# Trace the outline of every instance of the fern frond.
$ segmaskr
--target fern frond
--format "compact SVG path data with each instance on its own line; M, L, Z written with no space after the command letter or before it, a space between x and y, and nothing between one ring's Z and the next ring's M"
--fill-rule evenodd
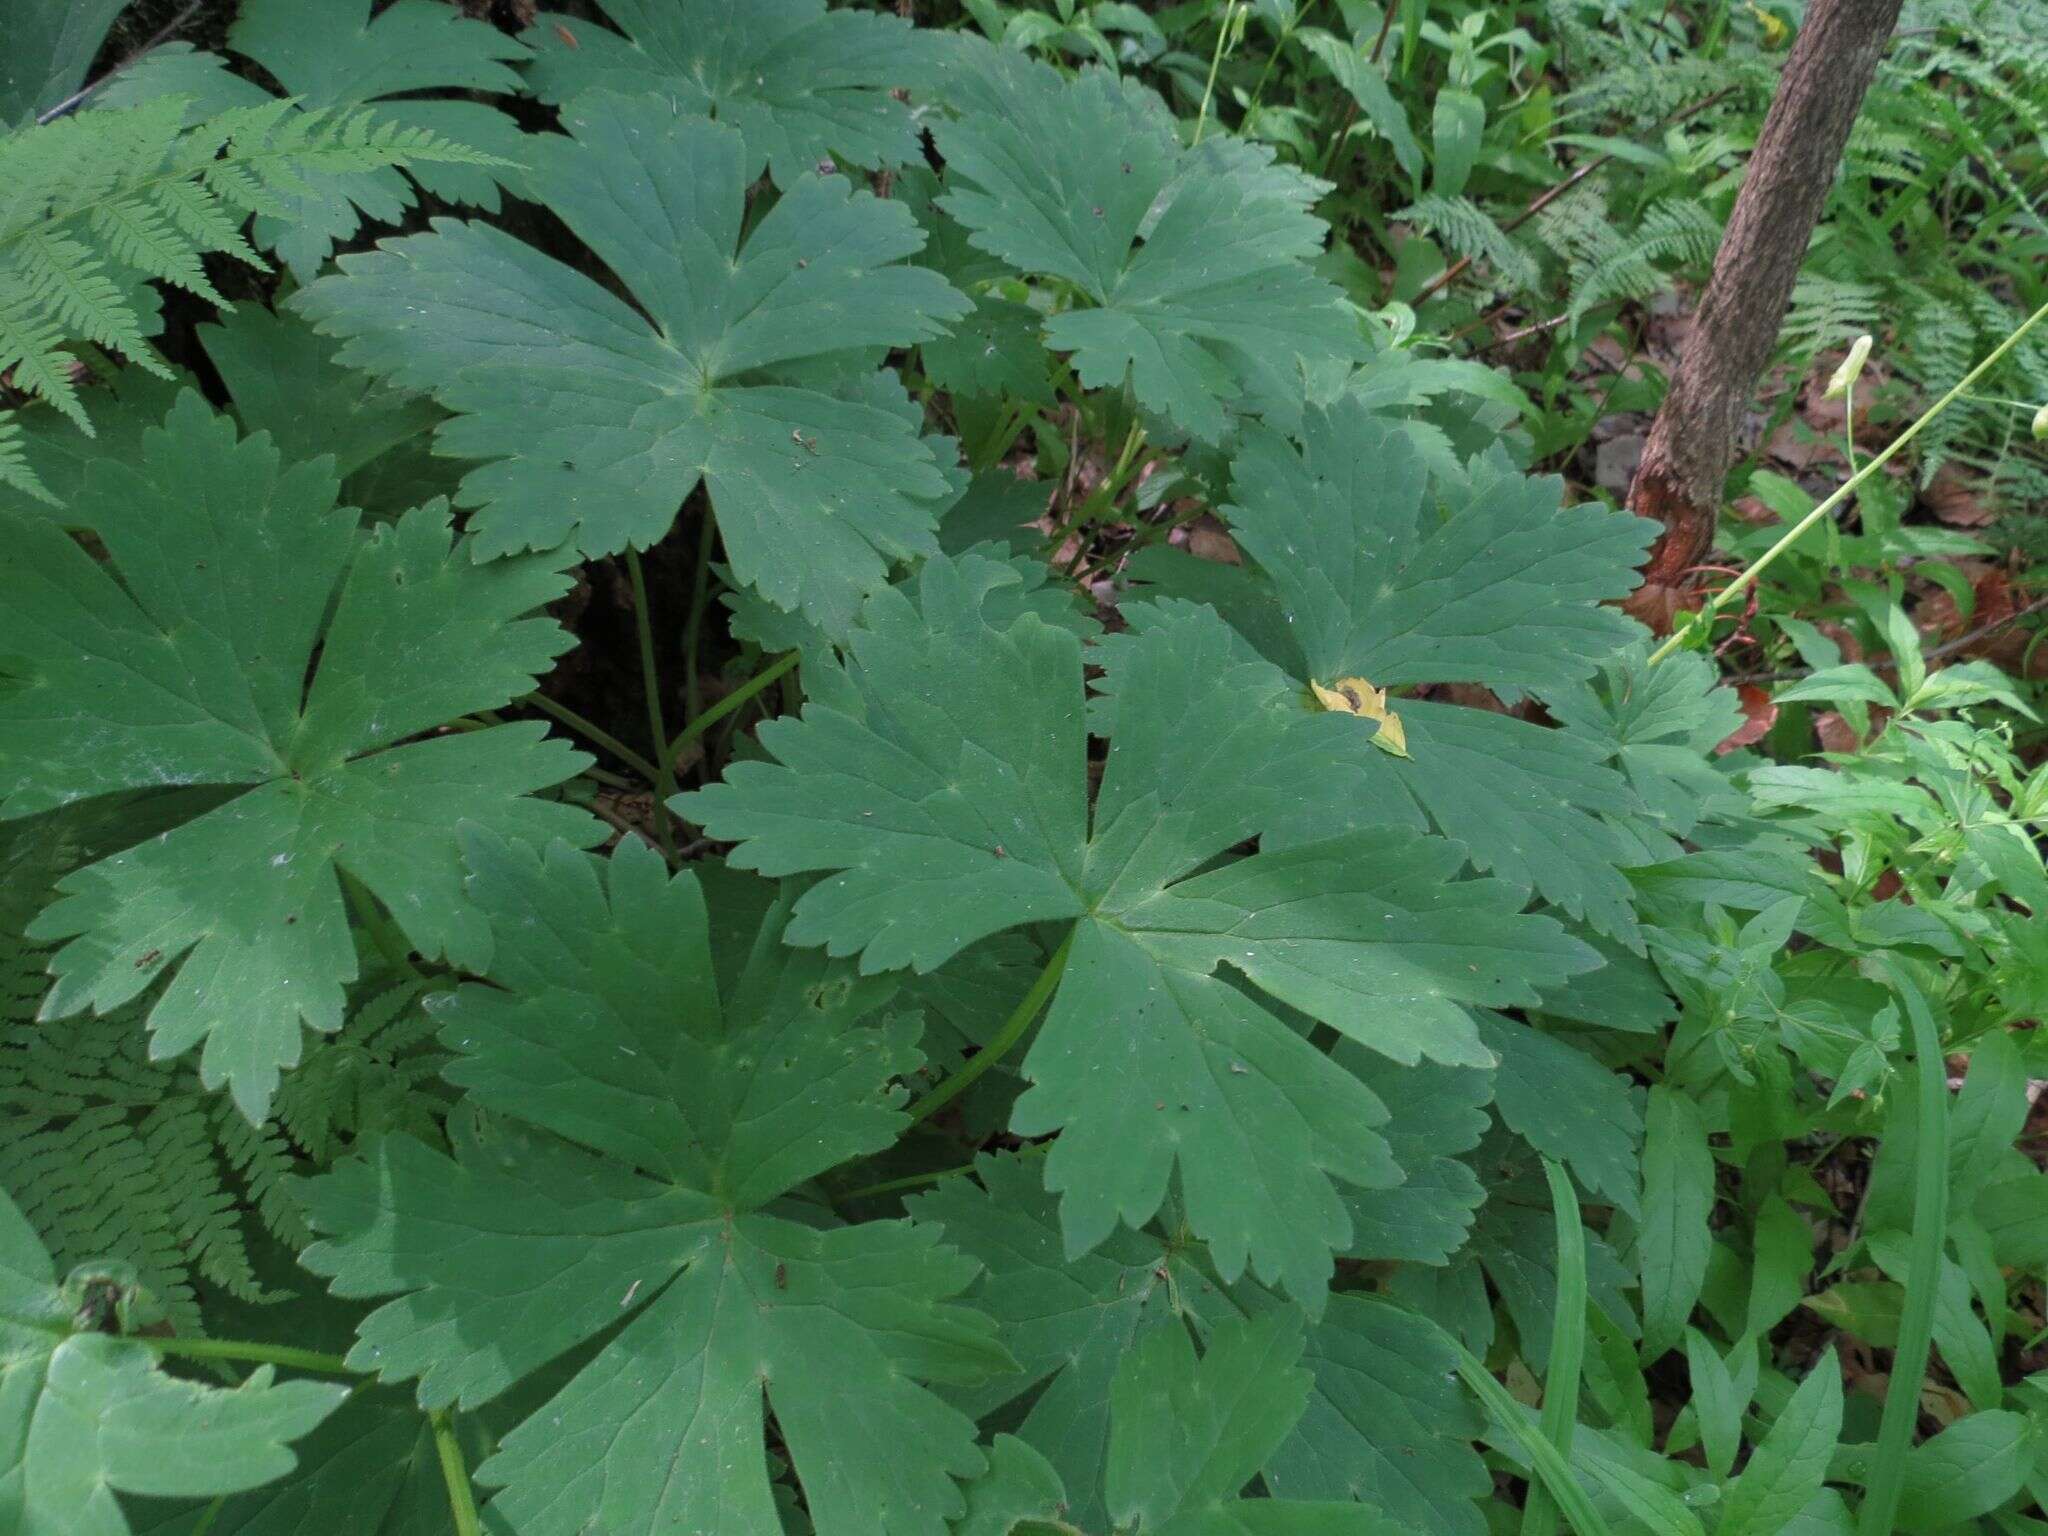
M1882 328L1886 305L1884 293L1873 284L1805 274L1796 281L1780 335L1780 351L1801 368L1824 347L1846 345L1850 339L1865 332L1878 333Z
M1620 246L1604 189L1595 182L1585 186L1576 196L1558 199L1536 215L1529 226L1536 240L1569 267L1575 263L1594 263Z
M0 1181L49 1247L60 1271L108 1258L132 1266L140 1283L157 1299L175 1332L192 1335L203 1331L188 1257L182 1245L154 1155L124 1108L99 1104L64 1122L10 1135L0 1147Z
M253 1124L224 1096L211 1104L211 1130L220 1150L239 1179L262 1224L272 1236L296 1252L313 1240L290 1181L304 1170L289 1143L273 1123Z
M157 1168L168 1219L191 1266L211 1284L242 1300L261 1303L274 1295L256 1281L240 1224L237 1194L226 1185L217 1156L210 1097L181 1092L163 1099L140 1120L136 1130Z
M0 266L0 375L6 375L15 387L39 396L53 405L90 437L94 432L70 375L69 361L62 350L66 338L51 316L35 303L33 294Z
M368 1134L401 1131L431 1143L442 1139L440 1124L447 1102L438 1085L446 1053L426 1049L440 1025L421 1004L428 987L413 981L384 990L359 1006L339 1033L314 1049L281 1087L273 1111L277 1125L316 1163L332 1158L345 1141Z
M1466 197L1446 197L1432 193L1391 215L1394 220L1405 221L1441 238L1457 255L1489 266L1503 286L1512 289L1534 287L1540 275L1535 261L1484 211Z
M149 326L122 288L123 276L168 282L220 303L200 264L207 252L266 268L240 231L249 215L286 213L320 181L419 161L501 167L500 159L364 109L305 111L284 97L222 113L187 129L184 98L166 97L132 108L79 114L0 137L0 367L18 388L51 402L89 435L91 430L71 378L66 348L79 341L120 353L154 372L169 374L146 341ZM27 488L17 440L0 435L0 478Z
M141 334L140 320L91 247L52 227L41 227L27 231L15 243L13 279L26 289L32 302L70 334L119 353L161 377L172 378L172 370L157 356Z
M26 450L26 439L11 412L0 412L0 486L10 487L43 502L54 505L56 500L28 461Z
M105 203L90 213L90 224L115 260L146 276L186 290L222 308L230 307L206 277L192 236L182 236L171 210L162 202L132 201ZM208 230L218 241L223 231ZM232 228L224 232L232 239Z
M1591 263L1575 263L1571 273L1572 294L1570 312L1575 320L1600 304L1618 300L1642 299L1661 290L1668 281L1663 265L1704 265L1711 262L1720 237L1720 226L1710 210L1690 200L1665 199L1647 207L1633 236Z

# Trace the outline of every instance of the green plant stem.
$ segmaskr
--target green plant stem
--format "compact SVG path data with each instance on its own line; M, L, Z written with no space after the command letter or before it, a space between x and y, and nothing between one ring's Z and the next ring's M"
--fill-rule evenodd
M637 551L628 548L626 558L633 596L643 675L643 688L654 750L666 757L664 749L667 738L661 704L661 694L647 591L642 564ZM677 791L669 762L658 762L652 765L655 769L656 802L653 812L654 825L663 852L673 858L675 852L674 835L667 803Z
M711 560L716 532L716 524L707 506L703 514L690 608L687 618L683 646L685 718L695 718L701 707L701 692L699 676L702 631L708 604Z
M575 711L535 691L520 701L549 715L592 743L610 752L641 776L650 785L657 782L659 775L653 762Z
M1459 1376L1509 1434L1513 1435L1528 1456L1539 1483L1548 1491L1577 1536L1609 1536L1609 1529L1568 1465L1552 1443L1528 1424L1525 1410L1464 1346L1446 1332L1443 1336L1455 1354Z
M1369 56L1369 62L1375 66L1379 63L1390 35L1400 0L1387 0L1380 27L1375 37Z
M1142 449L1146 436L1142 425L1134 421L1128 432L1113 466L1101 484L1073 514L1070 526L1076 532L1077 542L1073 560L1065 573L1069 578L1078 577L1085 563L1090 541L1080 534L1115 503L1142 465Z
M1576 1419L1580 1379L1586 1339L1587 1297L1586 1248L1578 1200L1567 1173L1547 1157L1542 1162L1552 1201L1557 1243L1557 1296L1540 1422L1541 1434L1568 1466ZM1531 1486L1523 1513L1522 1536L1554 1536L1560 1507L1546 1483L1539 1481Z
M164 1337L146 1334L124 1335L160 1355L194 1359L267 1364L334 1375L360 1377L366 1374L352 1367L340 1356L291 1346L229 1339Z
M910 1124L920 1123L950 1103L995 1065L1019 1041L1054 990L1066 965L1075 930L1070 929L1018 1006L982 1050L910 1107L908 1113Z
M1903 431L1744 570L1736 579L1707 600L1694 623L1703 626L1747 588L1812 526L1829 514L1923 431L2022 340L2048 313L2048 304L2041 305L1978 364ZM1649 657L1648 665L1656 665L1682 646L1691 629L1676 630Z
M1207 118L1214 93L1221 60L1227 50L1227 46L1236 17L1238 0L1227 0L1223 13L1221 26L1212 59L1192 136L1192 145L1198 146L1202 140Z
M1281 35L1255 83L1249 97L1250 104L1255 109L1261 101L1263 90L1297 28L1314 9L1318 0L1305 0L1298 10L1283 25Z
M736 711L796 667L800 659L799 652L789 652L736 689L695 716L682 728L669 744L668 757L673 762L682 747L720 720Z
M837 1199L845 1201L876 1196L935 1184L953 1176L973 1173L975 1164L969 1163L930 1172L907 1176L858 1187L840 1194ZM1045 1154L1050 1150L1051 1141L1029 1143L1014 1154L1019 1159Z
M1845 445L1847 462L1852 474L1858 471L1854 427L1854 382L1850 381L1845 387Z
M190 1530L187 1536L208 1536L225 1506L227 1496L223 1494L214 1498L196 1524Z
M1905 1466L1919 1412L1919 1400L1928 1362L1947 1224L1949 1154L1946 1066L1931 1012L1917 985L1899 968L1887 965L1892 985L1904 1004L1914 1042L1918 1114L1915 1193L1911 1222L1911 1242L1897 1349L1894 1353L1866 1495L1857 1520L1860 1536L1891 1536L1903 1488Z
M444 1409L432 1412L430 1419L438 1459L448 1494L456 1536L480 1536L481 1528L480 1518L462 1450L456 1437L450 1413Z

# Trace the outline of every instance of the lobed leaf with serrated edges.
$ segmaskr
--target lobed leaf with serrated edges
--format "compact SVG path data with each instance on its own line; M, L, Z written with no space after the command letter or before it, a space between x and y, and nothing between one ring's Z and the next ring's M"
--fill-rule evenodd
M584 1365L477 1469L498 1519L530 1536L707 1529L744 1535L782 1530L767 1466L767 1422L771 1417L822 1536L941 1532L963 1505L955 1483L983 1469L972 1422L929 1390L1015 1369L986 1318L952 1301L977 1270L929 1228L892 1220L843 1227L773 1202L833 1164L886 1147L904 1127L897 1080L917 1067L914 1020L875 1015L894 987L774 944L787 908L771 901L738 963L725 954L695 876L674 874L633 839L604 864L557 842L543 855L476 830L466 839L472 897L498 935L489 985L465 986L446 1007L443 1039L458 1055L448 1074L505 1131L488 1139L456 1132L453 1157L405 1138L386 1139L308 1188L309 1220L328 1236L303 1256L342 1296L389 1298L363 1322L351 1362L389 1378L417 1378L423 1406L486 1402L571 1349L603 1337Z
M1289 424L1299 416L1303 369L1339 368L1366 357L1359 325L1337 290L1311 270L1327 229L1308 209L1326 185L1275 162L1269 149L1223 136L1183 149L1163 105L1140 85L1094 69L1071 79L1015 53L963 48L943 75L942 93L959 114L933 127L950 189L939 205L968 229L970 241L1018 271L1071 285L1079 301L1044 322L1046 344L1068 354L1083 386L1119 388L1128 380L1139 402L1206 443L1224 439L1234 412L1266 413Z
M679 812L736 848L733 862L771 874L824 873L795 905L788 941L861 956L863 970L932 969L975 940L1027 921L1075 921L1071 950L1049 1013L1021 1068L1030 1084L1011 1118L1019 1135L1059 1134L1045 1163L1070 1255L1150 1218L1177 1174L1191 1228L1208 1241L1226 1280L1251 1269L1315 1307L1350 1228L1337 1185L1383 1187L1398 1176L1373 1128L1386 1112L1360 1082L1258 1001L1260 991L1395 1059L1491 1065L1468 1008L1535 1003L1540 982L1591 967L1597 957L1545 919L1520 914L1521 894L1496 881L1456 879L1463 858L1454 846L1391 827L1239 859L1223 859L1344 763L1328 744L1349 722L1294 710L1289 683L1206 610L1179 608L1144 633L1094 648L1028 613L991 622L987 596L1016 580L1007 567L971 554L927 561L914 588L877 595L847 639L847 667L824 703L762 729L770 761L734 764L723 783L677 800ZM1089 807L1083 665L1091 655L1105 668L1093 723L1111 739L1098 795Z
M349 338L340 359L434 396L456 414L438 433L441 452L482 463L464 478L456 501L474 508L478 558L570 544L586 556L647 547L668 531L685 497L705 485L735 580L831 629L848 622L862 597L885 583L890 563L935 549L932 529L950 488L911 421L864 398L857 348L906 345L934 335L968 306L934 271L900 263L923 243L909 212L815 172L798 179L744 236L747 150L733 130L681 114L663 98L583 97L564 114L569 135L536 137L528 146L529 186L626 285L638 310L586 275L489 226L448 221L341 262L341 272L311 285L295 303L322 330Z
M0 518L18 567L14 598L0 613L0 648L17 685L0 693L0 805L13 817L116 791L207 785L241 789L215 810L67 876L33 935L62 941L45 1016L115 1008L175 971L148 1017L159 1056L204 1043L200 1074L209 1087L227 1083L251 1120L262 1119L281 1070L300 1059L301 1026L335 1031L356 962L337 874L351 875L383 901L414 948L472 969L488 962L490 935L462 898L452 826L465 815L517 836L595 839L596 823L573 808L526 797L571 775L582 759L528 723L412 742L406 739L522 695L569 641L552 621L528 616L569 586L558 562L531 558L479 567L452 545L445 508L425 506L361 539L354 510L336 506L331 460L284 467L264 435L245 439L187 392L159 428L142 434L135 463L103 459L88 470L77 513L111 555L103 566L50 522Z
M749 180L766 170L785 189L834 156L869 170L917 160L918 132L909 107L891 92L926 78L932 33L918 32L899 16L827 8L823 0L753 0L737 6L726 0L600 0L599 8L619 31L589 24L582 18L543 12L522 37L536 55L526 74L541 99L559 104L591 90L658 95L738 130L747 144Z

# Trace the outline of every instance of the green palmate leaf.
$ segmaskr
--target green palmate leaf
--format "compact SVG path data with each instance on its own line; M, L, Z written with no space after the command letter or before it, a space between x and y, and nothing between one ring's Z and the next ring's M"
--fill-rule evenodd
M210 1496L256 1486L289 1472L296 1461L287 1444L315 1429L348 1396L346 1387L306 1382L275 1383L271 1368L263 1367L232 1391L164 1375L143 1343L95 1331L92 1314L121 1291L117 1277L79 1272L60 1290L47 1253L13 1202L0 1193L0 1527L15 1536L129 1536L119 1495Z
M1256 410L1291 422L1299 412L1302 367L1340 366L1366 357L1357 322L1335 289L1310 271L1327 229L1308 209L1325 185L1274 164L1269 150L1222 136L1183 150L1159 101L1135 85L1093 70L1071 80L1020 55L977 47L960 51L943 78L943 93L961 115L934 127L951 189L939 204L970 231L971 242L1022 272L1070 285L1076 304L1045 321L1045 342L1067 354L1085 387L1131 385L1140 404L1207 442L1223 438L1233 410Z
M1282 1310L1251 1320L1232 1320L1213 1331L1199 1360L1186 1328L1177 1323L1153 1330L1123 1358L1110 1387L1107 1461L1097 1479L1078 1489L1025 1443L998 1435L988 1474L969 1489L970 1514L953 1528L959 1536L1048 1536L1102 1527L1073 1524L1076 1509L1109 1509L1110 1528L1142 1536L1417 1536L1420 1530L1365 1504L1337 1499L1314 1501L1276 1490L1270 1498L1239 1496L1303 1414L1311 1374L1298 1366L1304 1346L1298 1322Z
M1391 1117L1380 1129L1405 1177L1397 1187L1346 1192L1353 1226L1351 1254L1362 1258L1444 1265L1464 1245L1485 1194L1478 1178L1461 1156L1477 1147L1490 1122L1484 1110L1494 1093L1492 1072L1423 1062L1403 1067L1347 1041L1336 1055L1387 1104Z
M616 33L574 17L543 13L522 39L535 50L528 81L543 100L560 103L593 89L662 96L686 113L712 117L738 130L747 145L746 178L751 181L766 167L779 187L788 188L833 156L869 170L914 161L920 153L911 109L891 93L926 78L931 34L916 32L899 17L849 10L826 10L825 0L759 0L737 7L720 0L600 0L599 9L620 29Z
M1365 1296L1337 1295L1308 1336L1303 1360L1315 1382L1300 1422L1265 1465L1266 1482L1278 1498L1358 1499L1416 1530L1438 1536L1479 1536L1487 1526L1476 1501L1489 1491L1491 1479L1474 1444L1483 1419L1456 1386L1457 1355L1440 1328L1404 1309Z
M0 368L17 388L42 397L88 434L94 429L73 376L72 348L80 342L121 353L138 366L172 377L145 339L158 328L152 280L181 288L211 302L222 303L201 262L211 252L261 266L239 230L250 213L275 212L316 184L417 160L477 164L478 153L430 133L345 110L302 112L291 101L266 99L187 124L184 100L161 96L129 109L78 113L0 137Z
M1494 1324L1484 1281L1490 1281L1515 1328L1523 1357L1537 1373L1547 1372L1559 1291L1557 1234L1550 1192L1536 1158L1524 1144L1497 1131L1490 1134L1471 1157L1486 1191L1467 1245L1443 1271L1397 1270L1392 1289L1404 1300L1428 1310L1476 1351L1490 1347ZM1585 1236L1587 1283L1591 1301L1625 1336L1636 1333L1635 1318L1624 1291L1632 1280L1603 1236L1589 1229Z
M963 292L976 296L974 311L944 335L926 342L919 353L925 372L935 386L953 395L973 399L1014 399L1047 406L1054 402L1049 358L1040 337L1042 318L1036 308L1016 300L1008 268L998 259L972 245L967 231L937 205L944 186L937 176L920 166L899 171L893 196L911 208L928 239L920 258ZM1015 526L1001 530L1005 536L1015 533Z
M1535 1028L1490 1013L1480 1015L1481 1034L1501 1063L1494 1079L1494 1106L1502 1122L1542 1155L1568 1164L1587 1189L1613 1202L1632 1217L1640 1214L1640 1173L1638 1151L1643 1129L1642 1115L1625 1081L1585 1052Z
M1062 1517L1068 1512L1068 1497L1059 1474L1038 1452L1013 1435L997 1434L988 1449L989 1470L966 1488L967 1511L952 1527L955 1536L1005 1536L1019 1530L1042 1536L1048 1531L1064 1533L1077 1530Z
M906 1221L835 1227L816 1210L800 1221L763 1209L836 1163L886 1147L904 1127L899 1080L918 1066L914 1020L873 1016L895 988L774 943L787 908L770 903L760 933L742 939L709 922L700 886L630 838L606 865L557 842L544 857L479 831L468 836L472 896L498 935L488 986L465 987L447 1007L444 1041L460 1054L449 1074L496 1123L524 1122L493 1142L458 1134L454 1158L395 1137L309 1187L309 1218L330 1237L303 1256L342 1296L393 1297L364 1321L351 1361L392 1378L417 1377L424 1406L488 1401L559 1355L607 1334L597 1353L478 1470L497 1517L521 1534L700 1529L756 1534L782 1528L769 1478L764 1418L771 1415L821 1536L938 1531L964 1507L953 1481L983 1469L971 1422L922 1383L968 1383L1014 1368L985 1318L949 1300L972 1280L976 1266Z
M1632 1034L1655 1034L1677 1017L1678 1011L1654 963L1645 955L1630 953L1613 940L1596 938L1590 941L1606 962L1601 967L1545 992L1541 1012L1556 1019Z
M1101 1489L1110 1431L1110 1390L1119 1366L1143 1338L1161 1327L1184 1328L1189 1317L1214 1326L1236 1317L1239 1309L1222 1292L1199 1244L1138 1231L1118 1231L1092 1252L1069 1261L1062 1244L1057 1200L1043 1189L1039 1168L1024 1159L1006 1156L979 1158L972 1178L954 1178L906 1203L913 1217L943 1228L949 1241L980 1262L986 1272L971 1300L996 1322L1023 1371L988 1383L968 1401L982 1415L1006 1402L1028 1399L1030 1405L1014 1432L1046 1460L1070 1493L1066 1517L1085 1531L1108 1525Z
M429 505L363 540L352 509L335 507L335 478L327 461L286 468L263 436L238 441L233 426L187 393L131 463L99 461L87 476L78 512L112 557L102 566L52 524L0 518L18 565L14 597L0 615L0 651L14 686L0 692L0 805L12 817L115 791L209 784L242 790L207 814L68 876L32 935L61 941L45 1016L114 1008L175 971L149 1016L159 1057L204 1043L200 1074L210 1088L226 1081L250 1119L263 1119L281 1069L299 1060L301 1023L329 1033L342 1024L343 986L357 974L337 870L376 893L416 950L474 970L489 961L490 935L461 897L453 823L468 816L514 835L595 839L596 825L578 810L525 797L572 774L582 759L523 723L408 743L407 738L523 694L568 640L555 624L526 616L568 588L557 561L527 559L478 568L451 545L446 510Z
M1598 748L1602 758L1622 773L1637 803L1617 802L1607 819L1630 848L1625 863L1638 865L1672 859L1683 851L1679 842L1704 820L1747 807L1707 755L1745 719L1733 689L1718 686L1719 673L1707 659L1688 653L1675 654L1654 668L1647 666L1648 646L1639 642L1601 666L1595 678L1546 690L1543 700L1568 734Z
M1314 1382L1300 1364L1304 1343L1298 1323L1283 1311L1216 1329L1199 1361L1185 1328L1159 1329L1140 1342L1123 1363L1112 1386L1110 1438L1104 1490L1115 1527L1154 1536L1287 1531L1294 1536L1401 1536L1409 1529L1366 1506L1346 1501L1311 1502L1289 1498L1248 1502L1238 1496L1302 1417Z
M80 401L93 432L81 435L74 423L56 410L35 405L4 418L17 432L25 468L47 494L0 484L0 512L31 518L54 518L77 527L79 497L91 464L103 458L132 462L139 453L143 433L159 426L183 386L139 367L114 370L106 388L81 390Z
M154 1503L133 1513L137 1536L397 1536L450 1536L450 1499L436 1450L431 1420L398 1392L360 1391L295 1447L298 1467L292 1475L216 1504L212 1502ZM466 1453L473 1454L484 1437L474 1429L475 1418L464 1418Z
M424 451L431 429L446 414L429 401L392 390L333 360L338 344L251 302L195 332L245 432L267 431L286 460L301 461L331 452L342 480L342 501L387 516L451 489L458 476L446 461L428 459ZM94 435L84 436L54 411L38 408L18 413L27 464L53 496L56 505L0 490L0 510L35 516L56 516L71 527L83 525L82 494L89 465L102 458L135 462L144 432L159 427L181 389L194 386L187 373L168 380L138 368L114 371L105 388L87 388L79 396Z
M1380 690L1421 684L1474 683L1511 694L1575 684L1638 631L1603 602L1631 589L1652 525L1596 506L1562 507L1559 482L1502 475L1476 477L1473 489L1439 510L1429 478L1403 433L1348 397L1327 411L1309 411L1301 447L1266 429L1249 430L1235 464L1228 516L1235 538L1267 575L1285 623L1256 631L1284 637L1277 661L1306 684L1361 678ZM1628 790L1591 745L1503 714L1428 700L1398 699L1392 707L1405 728L1407 756L1381 752L1360 720L1346 757L1356 772L1298 806L1289 835L1306 838L1348 825L1431 825L1466 844L1479 867L1528 888L1606 932L1635 941L1628 889L1618 870L1629 850L1594 814L1628 803Z
M910 214L829 176L800 177L744 237L747 150L732 130L684 115L660 98L584 98L564 116L572 135L533 139L527 183L621 279L654 324L594 280L490 227L452 222L341 262L342 274L316 282L294 302L323 330L350 338L341 360L433 394L458 415L439 431L442 453L486 462L465 477L456 500L476 508L478 558L570 542L587 555L652 544L699 482L707 488L734 578L830 629L842 626L896 560L935 549L932 530L949 485L904 413L879 404L853 349L909 344L935 335L967 305L935 272L899 264L923 242Z
M419 452L443 413L428 400L384 388L362 373L340 366L334 359L336 343L254 304L243 304L219 324L198 328L198 338L226 387L245 432L266 432L286 458L301 461L332 453L345 500L375 513L415 504L427 494L452 488L454 475Z
M1225 1291L1204 1251L1169 1219L1159 1224L1174 1236L1120 1230L1095 1251L1069 1262L1064 1255L1056 1203L1025 1159L980 1159L973 1180L953 1179L909 1203L915 1216L938 1224L988 1271L972 1299L998 1322L1025 1371L974 1393L971 1406L985 1412L1010 1399L1031 1403L1015 1430L1054 1470L1070 1494L1064 1518L1086 1531L1109 1524L1099 1491L1109 1442L1111 1386L1120 1362L1156 1330L1192 1327L1204 1335L1240 1319L1246 1305L1271 1306L1248 1287ZM1301 1421L1265 1464L1267 1482L1279 1496L1362 1500L1423 1530L1462 1531L1478 1518L1472 1498L1486 1486L1484 1469L1468 1444L1478 1422L1445 1378L1453 1365L1438 1336L1409 1314L1364 1298L1336 1296L1308 1335L1304 1360L1315 1381Z
M524 137L510 117L483 102L467 99L416 99L410 93L429 91L514 93L521 84L511 65L526 57L526 49L496 29L434 0L400 0L372 14L372 0L334 0L310 7L295 0L243 0L227 39L229 49L256 62L307 110L369 107L371 121L425 132L507 162L503 165L419 166L412 177L437 198L498 210L500 177L515 176ZM301 279L310 279L338 245L355 235L364 216L381 223L397 223L416 200L408 180L393 169L351 175L295 198L260 219L254 232L258 243L275 250Z
M1144 633L1095 647L1106 673L1093 725L1113 743L1090 817L1081 640L1031 614L991 623L986 596L1016 580L1007 567L975 555L927 561L913 591L878 594L848 638L848 670L824 704L762 728L771 761L735 765L723 783L676 801L679 811L714 837L739 843L734 862L770 874L829 871L797 904L789 941L862 956L863 969L934 968L978 938L1028 921L1076 921L1065 975L1022 1070L1031 1083L1011 1122L1020 1135L1061 1133L1046 1162L1071 1255L1156 1212L1176 1171L1192 1229L1208 1240L1226 1280L1247 1265L1314 1305L1350 1225L1333 1180L1374 1188L1393 1183L1376 1096L1219 968L1395 1060L1491 1066L1469 1007L1533 1001L1533 986L1591 966L1595 957L1549 921L1519 914L1520 894L1494 881L1460 880L1454 846L1388 827L1205 867L1252 836L1307 783L1342 770L1326 743L1351 721L1296 712L1290 684L1204 609L1165 609Z

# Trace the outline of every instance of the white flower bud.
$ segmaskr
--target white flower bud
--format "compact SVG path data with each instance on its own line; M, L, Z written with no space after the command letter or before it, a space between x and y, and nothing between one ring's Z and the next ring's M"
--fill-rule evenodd
M1844 360L1831 377L1823 398L1831 399L1843 396L1858 378L1873 348L1874 340L1870 334L1863 334L1856 338Z
M2048 440L2048 403L2044 403L2034 414L2031 424L2031 434L2035 440Z

